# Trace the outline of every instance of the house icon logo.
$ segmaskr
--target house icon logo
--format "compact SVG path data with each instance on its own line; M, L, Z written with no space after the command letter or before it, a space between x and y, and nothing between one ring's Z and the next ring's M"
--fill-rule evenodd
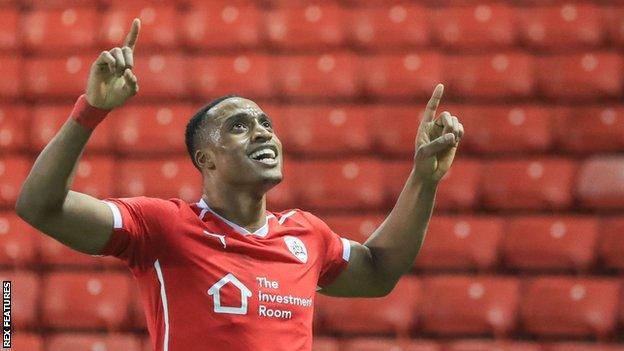
M251 292L241 281L236 278L233 274L229 273L208 289L207 293L213 297L214 306L214 310L216 313L233 314L243 315L247 314L248 306L248 298L252 296ZM220 289L229 283L233 284L240 292L241 298L241 303L239 307L221 306Z

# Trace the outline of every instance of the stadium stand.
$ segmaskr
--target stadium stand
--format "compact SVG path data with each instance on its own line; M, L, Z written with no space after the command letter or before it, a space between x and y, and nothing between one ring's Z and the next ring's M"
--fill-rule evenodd
M301 208L319 215L340 235L362 242L368 239L390 210L411 170L416 129L429 94L438 81L447 86L441 108L458 116L467 129L455 163L438 190L436 206L424 245L412 271L387 298L369 300L316 297L314 351L624 351L624 115L623 94L624 2L617 0L541 1L431 0L420 2L377 0L217 0L140 1L110 0L0 0L0 192L0 277L13 283L13 351L152 350L138 293L129 271L118 260L82 255L39 233L17 218L12 208L33 160L64 122L76 97L83 93L89 67L100 51L120 43L131 17L140 16L143 24L135 61L141 91L129 105L114 112L95 132L77 169L73 189L101 198L142 195L196 201L201 194L200 177L188 158L182 137L187 119L209 99L234 92L253 99L269 114L285 149L285 180L268 195L269 210Z

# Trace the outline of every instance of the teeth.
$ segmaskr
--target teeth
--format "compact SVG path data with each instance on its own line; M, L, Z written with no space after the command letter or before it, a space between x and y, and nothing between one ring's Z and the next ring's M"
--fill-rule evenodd
M270 158L275 158L276 155L274 151L271 149L266 148L266 149L259 150L253 153L249 156L250 158L257 159L262 156L267 156Z

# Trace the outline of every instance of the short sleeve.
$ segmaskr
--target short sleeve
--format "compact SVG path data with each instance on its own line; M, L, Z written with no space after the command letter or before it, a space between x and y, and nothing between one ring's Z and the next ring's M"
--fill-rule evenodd
M113 256L122 260L132 269L144 269L151 266L158 254L159 246L163 244L163 233L171 229L172 223L176 223L172 219L176 212L177 207L171 201L146 197L133 197L131 198L108 198L103 200L109 207L113 215L113 233L100 254L107 256Z
M321 255L321 269L317 285L322 288L332 283L347 266L349 261L350 251L350 244L349 240L341 237L330 229L328 225L316 216L306 213L306 214L314 228L323 242L324 250Z

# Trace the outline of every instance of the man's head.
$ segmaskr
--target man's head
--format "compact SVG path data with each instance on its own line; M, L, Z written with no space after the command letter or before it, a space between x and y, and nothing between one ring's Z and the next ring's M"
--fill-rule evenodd
M267 191L282 180L282 144L274 133L271 119L260 108L257 104L250 100L236 95L227 95L214 100L202 108L192 117L187 125L185 138L188 152L195 166L201 171L204 178L210 177L212 182L218 184L223 182L234 185L248 185L257 186Z

